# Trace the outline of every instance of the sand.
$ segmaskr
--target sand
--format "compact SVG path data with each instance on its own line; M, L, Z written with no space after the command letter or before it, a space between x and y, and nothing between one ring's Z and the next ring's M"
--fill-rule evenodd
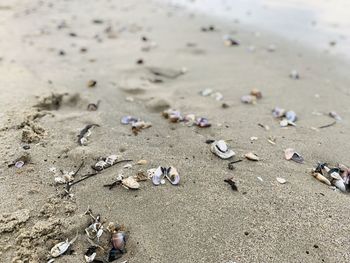
M155 2L131 0L85 2L87 1L9 1L1 6L0 53L1 161L0 182L0 262L46 262L52 245L80 234L73 246L74 253L57 258L54 262L83 262L83 255L89 245L83 232L91 220L83 213L89 207L106 220L125 225L128 231L127 252L118 262L238 262L349 262L350 256L347 247L350 240L346 223L350 215L347 205L350 196L328 188L310 176L310 171L318 161L348 164L349 94L348 62L323 52L311 49L254 28L187 13L183 10ZM148 165L134 165L129 170L117 165L73 187L70 198L60 198L65 186L55 184L50 168L74 172L83 160L85 164L76 176L76 180L91 171L90 167L99 157L120 153L124 159L147 160ZM167 184L156 187L149 181L141 182L141 190L133 191L120 187L109 190L102 185L113 182L121 171L127 176L159 166L176 166L181 176L180 186ZM212 155L207 139L225 139L236 153L236 160L248 152L254 152L262 159L257 162L245 161L235 164L235 171L227 168L228 162ZM160 115L167 106L210 119L211 128L188 127L180 123L171 124ZM281 128L270 112L276 106L294 110L299 118L296 127ZM120 125L120 117L130 114L151 122L153 126L134 136L129 125ZM179 70L185 67L188 72L176 78L163 78L163 83L153 83L154 77L147 68L151 66ZM53 94L66 94L57 109L35 108L41 98ZM254 88L260 89L264 97L255 105L241 104L240 97ZM86 125L93 123L100 124L93 130L86 146L78 146L77 135ZM291 147L303 155L306 163L300 164L285 160L283 150ZM326 114L333 109L344 119L334 126L318 130L312 129L333 122ZM202 97L198 93L207 87L223 94L224 100L219 102L210 97ZM7 166L26 151L31 160L21 168ZM239 46L225 47L221 36L230 32L240 42ZM233 176L239 191L234 193L223 179ZM101 101L98 111L86 111L87 104ZM287 76L296 68L302 77L296 81ZM110 235L106 230L100 242L108 248ZM201 32L200 27L215 24L215 32ZM97 85L91 89L87 87L88 80L97 80ZM275 52L266 51L271 42L277 47ZM286 178L287 184L278 184L276 177ZM277 139L273 146L266 140L271 136ZM258 123L270 126L269 132L259 127ZM226 109L222 108L223 101L230 106ZM257 136L258 140L251 142L251 136ZM142 58L145 64L135 64ZM30 149L24 150L23 145L30 145ZM92 23L97 18L103 23ZM141 36L150 39L144 43ZM66 55L58 55L62 49Z

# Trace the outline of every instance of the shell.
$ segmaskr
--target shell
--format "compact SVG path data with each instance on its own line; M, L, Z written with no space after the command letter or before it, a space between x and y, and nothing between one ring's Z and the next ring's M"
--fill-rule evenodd
M126 125L131 124L138 121L138 118L131 116L123 116L121 119L121 124L122 124Z
M287 182L286 179L278 177L276 179L278 183L283 184L285 184Z
M291 77L289 78L295 79L299 79L300 78L299 74L296 70L292 70L289 75Z
M67 240L63 242L61 242L57 244L51 249L50 253L52 257L58 257L64 253L66 252L70 245L67 238Z
M280 121L280 126L283 127L287 127L289 124L288 120L286 119L284 119Z
M217 141L214 141L211 145L210 151L222 159L228 159L234 156L235 154L235 152L229 149L225 141L221 140Z
M113 247L113 248L117 249L121 251L123 251L125 250L126 236L125 232L116 232L112 234L111 240Z
M346 192L346 187L344 181L340 179L341 180L332 180L332 184L337 187L337 188L343 192Z
M292 122L293 123L297 120L297 116L295 112L293 111L287 111L285 114L285 116L288 121L288 122Z
M167 171L167 175L166 177L172 185L178 185L180 181L180 177L178 173L176 168L171 166L172 167L169 167Z
M121 157L118 155L111 155L107 157L105 161L108 165L112 165Z
M205 89L199 92L201 93L198 93L202 96L208 96L212 94L213 92L213 90L209 88L207 88Z
M253 89L250 93L250 95L254 96L258 99L261 99L262 98L262 94L261 91L255 88L256 89Z
M331 111L330 113L329 111L329 116L333 118L338 121L341 121L342 119L335 111Z
M207 118L199 117L201 118L197 118L195 122L197 126L203 128L210 127L211 125L208 120Z
M275 107L272 111L272 115L276 118L278 118L283 117L285 113L285 109L279 108L280 107Z
M163 168L159 166L153 173L152 177L152 181L154 185L158 185L162 183L161 182L164 176L163 173Z
M109 165L105 162L106 161L101 160L99 161L94 165L94 169L98 171L101 171Z
M251 152L248 153L243 156L249 160L254 161L259 161L260 159L257 155Z
M122 182L123 186L128 187L126 188L132 189L134 190L139 189L140 185L132 176L130 176L124 179L122 179Z
M285 156L286 160L292 160L298 163L303 163L304 161L303 157L293 149L291 148L287 148L285 151Z
M85 262L89 263L93 262L96 256L96 247L94 246L90 246L87 250L84 255Z
M24 166L25 162L21 160L19 162L18 160L15 164L15 167L18 168L20 168Z
M331 186L331 183L326 177L319 173L315 172L313 172L312 175L314 177L321 182L326 184L330 186Z
M139 165L145 165L149 162L146 160L140 160L136 163Z
M218 92L215 92L215 93L211 95L211 96L215 98L216 101L220 101L223 100L223 96L222 93Z
M251 95L245 95L241 97L241 102L248 104L255 104L256 102L256 97Z

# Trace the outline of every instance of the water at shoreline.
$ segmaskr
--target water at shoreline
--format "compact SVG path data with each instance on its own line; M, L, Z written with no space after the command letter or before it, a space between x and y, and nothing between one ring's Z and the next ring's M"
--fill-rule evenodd
M245 24L254 26L277 34L289 39L333 54L350 57L350 2L345 0L335 0L331 1L319 0L285 0L281 1L275 0L168 0L173 4L183 6L192 11L197 11Z

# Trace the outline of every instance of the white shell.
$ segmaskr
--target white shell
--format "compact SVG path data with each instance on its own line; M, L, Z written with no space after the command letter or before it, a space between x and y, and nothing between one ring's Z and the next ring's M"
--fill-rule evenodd
M283 127L287 127L289 124L288 120L286 119L284 119L280 121L280 126Z
M213 153L222 159L228 159L234 156L235 155L234 151L228 149L228 147L225 141L221 140L217 141L215 141L211 144L211 148L210 148L212 153Z
M121 157L117 155L111 155L107 157L105 161L107 164L112 165Z
M122 180L122 184L126 187L130 189L139 189L140 185L132 176L131 176L127 177L128 178Z
M260 159L257 155L251 152L248 153L243 156L249 160L255 161L259 161Z
M164 184L165 182L166 181L162 178L164 177L161 167L159 165L158 169L157 167L153 173L152 177L152 181L154 185Z
M66 252L70 245L67 238L67 240L63 242L61 242L57 244L51 249L50 253L52 257L57 257L61 255Z
M276 179L278 183L283 184L285 184L287 182L286 179L278 177Z
M332 183L333 185L337 187L337 188L343 192L346 192L346 187L343 180L333 180Z

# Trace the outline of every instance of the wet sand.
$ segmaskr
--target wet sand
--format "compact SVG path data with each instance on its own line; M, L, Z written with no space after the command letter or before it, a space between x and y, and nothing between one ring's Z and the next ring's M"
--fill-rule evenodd
M45 262L53 245L68 238L72 239L78 229L80 235L72 247L75 253L57 258L55 262L83 262L83 255L89 245L83 233L90 219L82 215L88 207L108 220L125 225L129 233L126 254L116 262L238 262L349 262L350 256L346 248L350 240L346 224L350 214L346 206L350 196L330 189L313 178L309 171L319 161L348 164L349 90L348 64L341 60L267 33L206 17L198 16L154 2L138 1L98 1L87 4L79 0L71 2L57 1L41 4L39 0L1 4L0 53L1 156L0 191L2 199L0 206L0 255L3 262ZM73 187L72 198L61 198L64 186L54 184L54 176L48 169L75 171L83 160L85 164L76 179L92 171L90 167L98 157L120 153L126 159L147 159L149 164L125 169L119 164ZM120 187L109 190L102 185L112 182L121 171L127 176L159 166L176 166L181 176L181 183L178 187L167 184L156 187L150 181L141 182L141 190L133 191ZM236 153L237 160L250 151L260 155L260 162L245 161L236 164L233 171L227 168L228 162L213 155L206 139L225 139ZM185 113L191 113L208 118L213 125L209 128L188 127L180 123L172 124L162 117L160 111L168 105ZM68 93L58 110L43 110L44 116L37 117L37 96L48 96L52 93ZM270 112L276 106L294 110L299 117L296 127L281 128ZM187 73L174 79L163 78L163 84L149 81L155 77L147 71L148 66L176 69L187 68ZM129 126L120 125L120 117L133 114L153 124L134 137ZM92 132L87 146L78 146L77 139L80 130L90 123L100 124ZM40 130L38 142L30 143L30 150L23 150L22 134L24 129ZM260 89L264 97L255 105L241 104L240 98L254 88ZM305 164L299 164L285 160L283 150L293 147L305 157ZM312 112L328 113L333 109L344 119L334 126L316 131L312 129L333 122L330 117ZM21 168L8 167L19 155L29 152L32 161ZM223 102L197 94L207 87L224 94ZM230 32L241 44L233 47L224 46L222 36ZM233 192L223 179L234 176L239 192ZM97 112L86 111L87 103L102 102ZM302 77L296 81L287 76L292 69L297 69ZM215 32L201 32L201 26L215 25ZM95 88L87 88L87 82L92 79L97 81ZM141 50L153 41L158 44L147 51ZM108 245L109 234L105 232L101 242ZM271 42L277 47L275 52L266 51ZM281 186L275 177L285 178L288 182ZM277 139L273 146L267 140L271 135ZM269 125L269 132L260 127L258 123ZM258 141L250 142L250 136L258 137ZM144 65L135 64L142 57ZM229 104L227 109L222 108L222 102ZM133 102L124 100L131 95ZM103 23L92 23L97 18ZM145 35L150 41L141 41ZM248 50L253 44L255 51Z

